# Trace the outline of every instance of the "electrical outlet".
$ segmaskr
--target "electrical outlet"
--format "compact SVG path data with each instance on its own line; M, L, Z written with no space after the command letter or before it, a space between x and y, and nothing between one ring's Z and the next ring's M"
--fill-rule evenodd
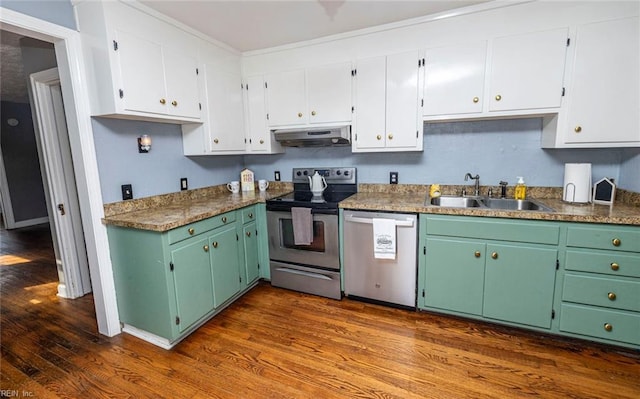
M398 184L398 172L390 172L390 184Z
M180 187L181 191L188 190L188 182L187 178L181 178L180 181Z
M274 180L277 181L281 181L280 171L274 171Z
M124 200L128 200L133 198L132 185L130 184L125 184L121 186L122 194L122 199Z

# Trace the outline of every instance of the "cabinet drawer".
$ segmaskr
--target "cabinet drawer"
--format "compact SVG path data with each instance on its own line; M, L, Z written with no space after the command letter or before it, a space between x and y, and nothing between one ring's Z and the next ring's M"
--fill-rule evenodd
M587 276L570 274L566 274L564 281L564 285L562 295L562 300L565 301L625 310L636 311L640 311L640 282Z
M571 270L598 273L620 276L635 277L640 277L640 255L628 254L612 251L566 250L565 270Z
M513 220L451 216L428 216L426 224L426 234L431 235L441 235L459 237L477 238L487 240L498 240L516 242L538 243L543 244L558 244L559 240L559 225L554 223L536 222L517 220Z
M567 246L572 247L582 247L598 249L605 249L623 251L640 252L640 227L624 226L616 227L568 227Z
M244 208L241 210L242 218L242 223L245 224L252 221L255 221L256 217L255 206L252 206Z
M560 331L613 340L638 345L640 345L640 314L576 305L562 304L561 308Z
M224 225L234 222L236 218L235 211L219 215L183 226L173 229L168 231L169 245L197 235Z

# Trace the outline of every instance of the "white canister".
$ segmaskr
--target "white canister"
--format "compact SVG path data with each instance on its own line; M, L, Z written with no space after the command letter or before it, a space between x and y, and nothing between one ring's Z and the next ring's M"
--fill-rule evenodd
M591 200L592 179L591 174L591 163L567 163L565 166L563 190L563 200L572 203L589 203Z

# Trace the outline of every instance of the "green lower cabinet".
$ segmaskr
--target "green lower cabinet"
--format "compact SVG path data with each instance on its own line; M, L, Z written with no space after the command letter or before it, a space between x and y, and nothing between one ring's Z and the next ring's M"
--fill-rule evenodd
M179 322L179 331L183 331L211 311L214 306L214 293L209 251L210 247L207 238L195 241L185 246L181 246L171 251L171 258L173 266L173 276Z
M558 257L558 252L556 248L545 248L522 245L488 244L486 267L484 282L483 316L490 318L548 329L551 327L555 281L556 277L556 264Z
M245 285L251 284L259 278L260 274L260 270L258 246L258 236L256 222L251 222L244 225L242 229L243 244L242 248L244 252L244 263Z
M213 277L214 299L214 307L220 306L240 291L241 287L240 265L238 257L238 238L235 226L230 226L217 230L215 234L209 236L211 260L210 261Z
M426 306L476 315L482 315L483 293L485 266L484 254L486 245L480 241L444 238L427 237L426 244L428 249L427 264L424 285Z

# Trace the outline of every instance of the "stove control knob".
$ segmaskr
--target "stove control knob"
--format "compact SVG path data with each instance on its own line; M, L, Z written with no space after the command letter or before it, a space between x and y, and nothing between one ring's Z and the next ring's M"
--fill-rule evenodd
M306 177L308 175L308 171L305 170L303 173Z
M340 176L341 175L341 171L339 170L337 170L336 173L336 175Z
M349 175L349 171L347 170L345 171L344 172L344 176L348 176Z
M301 171L297 171L296 174L297 176L301 176Z

